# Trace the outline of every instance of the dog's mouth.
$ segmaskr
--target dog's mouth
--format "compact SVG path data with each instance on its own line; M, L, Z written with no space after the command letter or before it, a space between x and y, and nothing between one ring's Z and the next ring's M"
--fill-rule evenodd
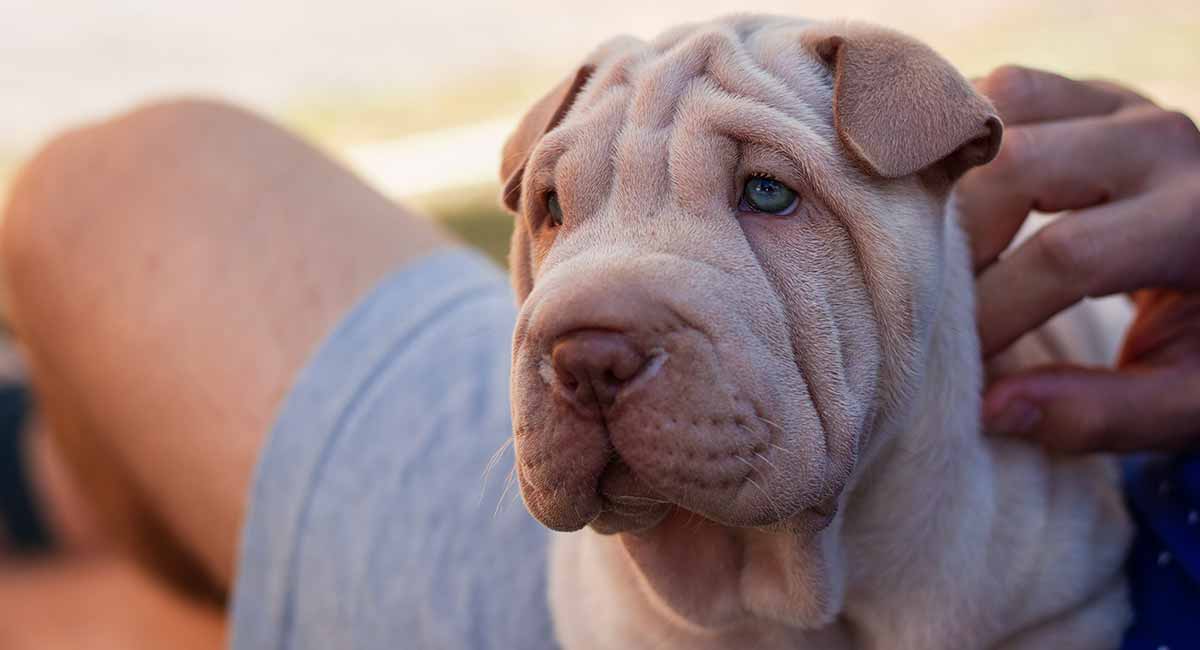
M676 318L650 332L634 335L608 329L569 329L568 334L542 337L555 344L527 343L518 345L513 373L523 388L514 402L514 436L522 494L529 512L548 528L566 532L589 526L601 533L637 532L653 528L674 512L682 511L727 528L792 527L798 518L808 527L831 518L831 501L841 489L830 477L827 433L793 361L752 347L758 339L741 336L738 330L720 337Z
M822 530L833 518L838 490L829 483L819 419L805 410L776 409L760 395L727 380L695 378L695 365L666 364L655 381L631 391L624 391L598 409L582 410L553 389L538 393L539 401L515 412L519 476L528 511L549 528L567 532L588 526L603 534L647 531L679 511L726 528Z
M685 506L676 499L657 491L641 478L616 454L601 476L598 486L600 512L586 524L597 532L606 535L625 533L640 533L651 530L673 515L684 515L688 521L695 521L730 528L743 528L767 531L814 534L829 527L837 513L837 500L833 499L796 512L780 513L778 519L751 525L730 525L724 513L708 512L703 507Z
M650 487L636 475L630 467L619 456L615 456L601 476L598 487L601 503L601 511L589 524L595 531L605 534L646 530L662 522L678 505Z

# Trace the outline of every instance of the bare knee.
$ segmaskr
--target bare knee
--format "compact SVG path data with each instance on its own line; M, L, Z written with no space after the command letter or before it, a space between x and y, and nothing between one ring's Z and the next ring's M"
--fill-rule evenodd
M279 130L248 112L218 102L199 100L173 100L146 105L105 121L68 131L51 140L25 165L14 182L0 228L0 261L3 265L3 308L20 331L24 314L35 301L37 309L55 309L60 298L86 302L92 293L107 294L123 273L146 268L156 255L212 228L202 218L244 216L245 211L213 210L197 219L201 199L216 192L236 193L236 179L254 160L248 148L265 133L280 139Z
M142 210L136 205L152 194L171 195L180 189L163 187L187 182L188 167L196 165L195 155L204 152L194 144L213 135L213 131L243 129L257 118L232 107L209 101L183 100L150 104L105 121L64 132L45 145L17 174L0 227L0 258L3 262L6 310L20 312L24 296L32 294L44 299L51 296L52 283L79 288L78 276L100 274L113 256L129 252L123 244L145 242L154 230L149 222L170 219L175 212L168 210Z
M95 152L95 147L87 147L91 129L81 129L60 135L47 145L21 169L11 188L8 202L0 226L0 261L3 265L3 295L4 311L20 331L28 297L40 295L47 296L49 276L64 269L68 260L64 252L72 240L68 235L78 226L81 204L78 183Z
M20 170L13 183L0 227L0 257L4 264L6 284L18 283L23 284L29 277L28 269L40 266L42 258L51 254L61 218L74 211L65 210L71 203L71 193L62 191L86 164L84 159L85 149L79 145L87 140L87 128L61 134L45 146Z

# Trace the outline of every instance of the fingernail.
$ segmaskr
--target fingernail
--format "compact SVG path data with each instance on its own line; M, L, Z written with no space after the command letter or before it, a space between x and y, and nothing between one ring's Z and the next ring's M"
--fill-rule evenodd
M1015 399L1005 406L998 414L987 419L985 423L985 430L992 435L1018 435L1027 433L1041 420L1042 412L1032 403L1022 399Z

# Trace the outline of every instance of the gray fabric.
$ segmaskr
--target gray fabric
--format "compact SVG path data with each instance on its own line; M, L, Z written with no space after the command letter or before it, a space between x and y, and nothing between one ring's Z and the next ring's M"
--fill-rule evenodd
M513 459L510 449L484 483L483 474L489 459L510 435L508 380L511 331L515 316L512 295L500 271L474 253L458 250L438 253L394 273L360 304L330 336L298 380L280 413L259 461L242 545L232 610L232 646L235 650L304 649L476 649L537 650L554 647L545 594L546 532L527 515L513 489L500 496Z

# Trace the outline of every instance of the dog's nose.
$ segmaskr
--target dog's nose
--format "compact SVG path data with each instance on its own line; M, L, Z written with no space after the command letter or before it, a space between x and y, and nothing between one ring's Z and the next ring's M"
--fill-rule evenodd
M587 410L606 409L612 405L619 390L642 371L646 364L647 358L625 334L607 330L578 330L556 340L552 350L552 361L555 373L566 396Z

